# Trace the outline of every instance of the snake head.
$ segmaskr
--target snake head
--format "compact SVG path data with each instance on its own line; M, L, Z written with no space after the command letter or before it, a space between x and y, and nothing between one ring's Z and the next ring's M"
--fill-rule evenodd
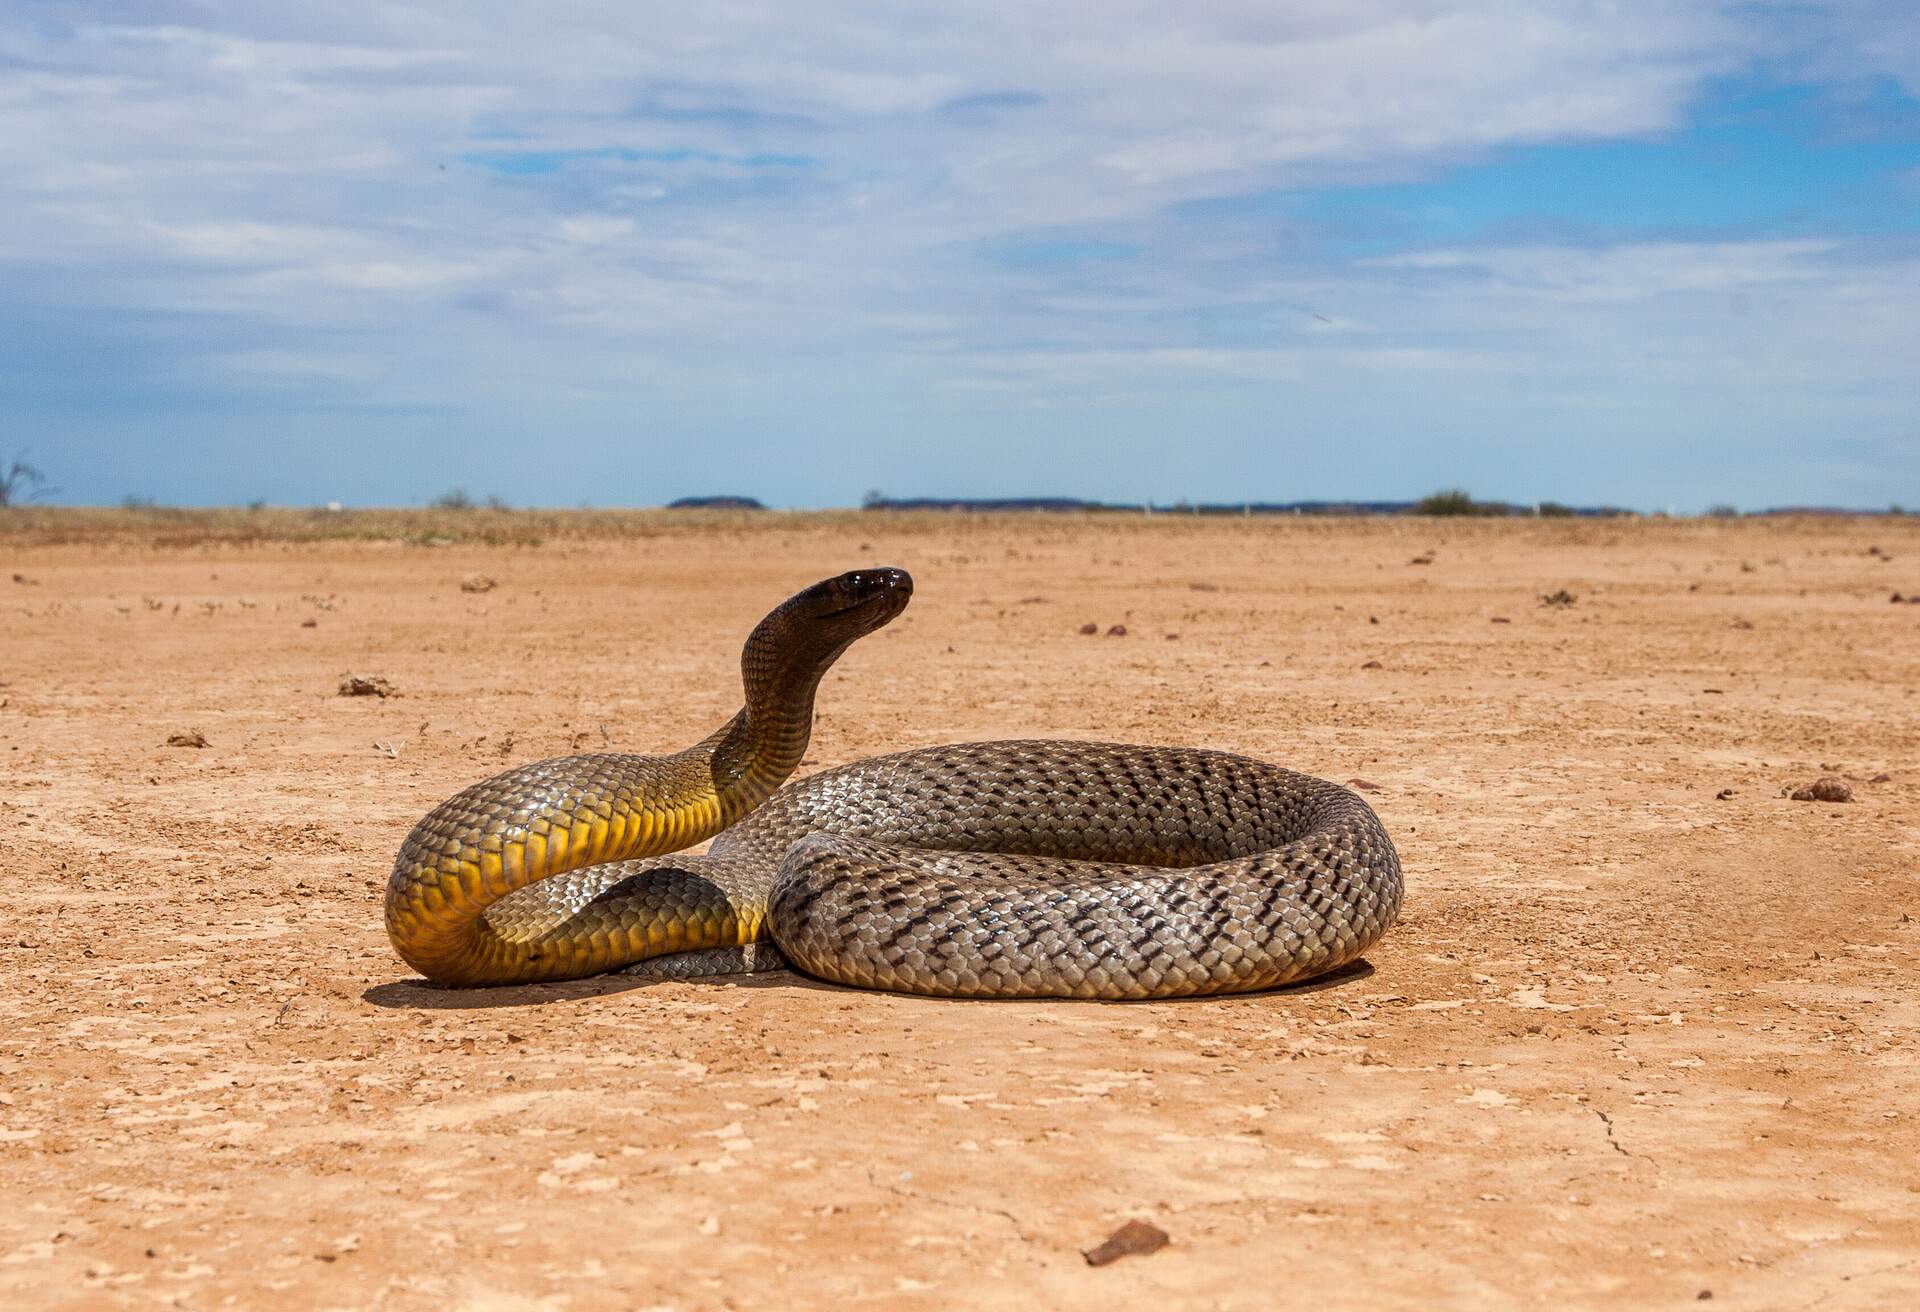
M796 713L810 719L813 691L824 672L855 641L885 626L904 609L912 594L912 578L903 570L885 567L853 571L815 584L781 604L754 629L743 650L742 665L750 716L765 721Z
M789 604L810 619L826 625L840 637L858 637L884 626L903 611L913 592L912 577L903 569L883 567L848 572L817 584L795 597Z

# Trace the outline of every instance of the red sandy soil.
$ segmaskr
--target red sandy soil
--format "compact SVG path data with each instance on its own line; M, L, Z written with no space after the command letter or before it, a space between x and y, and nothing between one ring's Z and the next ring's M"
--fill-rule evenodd
M1920 1306L1920 608L1888 600L1920 589L1920 527L1882 520L1707 523L652 516L591 539L549 524L539 545L251 539L45 516L0 523L0 828L6 856L0 959L0 1306L352 1308L1650 1308L1890 1308ZM683 747L736 709L739 641L771 604L827 573L883 562L910 568L919 588L906 616L847 655L825 683L809 769L916 745L1011 736L1080 737L1227 747L1371 789L1409 875L1405 918L1349 977L1258 996L1151 1004L965 1003L846 991L785 973L658 985L616 980L462 993L425 987L392 954L381 927L382 888L399 839L435 800L508 764L571 751ZM1169 1245L1095 1269L1081 1254L1134 1217L1164 1229ZM1793 802L1783 792L1831 773L1851 782L1853 803ZM346 672L386 677L397 696L339 697Z

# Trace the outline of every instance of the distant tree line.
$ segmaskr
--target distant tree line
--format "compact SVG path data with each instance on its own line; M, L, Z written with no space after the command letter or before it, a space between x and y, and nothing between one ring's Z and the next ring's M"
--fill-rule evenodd
M1291 515L1376 515L1600 517L1631 515L1632 511L1610 506L1576 507L1549 501L1532 506L1496 501L1478 501L1461 488L1441 490L1417 501L1306 500L1280 503L1258 501L1236 502L1115 503L1068 497L963 498L949 497L894 498L872 489L862 499L866 510L980 512L1124 512L1151 514L1214 516Z

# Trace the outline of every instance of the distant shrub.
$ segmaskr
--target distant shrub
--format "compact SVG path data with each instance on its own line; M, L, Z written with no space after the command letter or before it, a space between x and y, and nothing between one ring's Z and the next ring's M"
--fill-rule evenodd
M156 505L154 498L130 493L122 499L122 507L127 510L134 511L153 510Z
M496 494L488 495L486 502L487 509L494 511L507 511L512 509L511 505L502 497Z
M1558 502L1550 501L1545 501L1538 504L1535 512L1541 517L1573 517L1576 513L1573 508Z
M1465 492L1465 488L1447 488L1442 492L1436 492L1413 502L1413 514L1418 515L1485 515L1479 504Z
M1717 503L1709 508L1706 513L1708 517L1731 519L1741 517L1741 513L1737 507L1730 503Z
M474 508L474 502L464 489L456 488L442 494L430 503L431 508L446 510L468 510Z

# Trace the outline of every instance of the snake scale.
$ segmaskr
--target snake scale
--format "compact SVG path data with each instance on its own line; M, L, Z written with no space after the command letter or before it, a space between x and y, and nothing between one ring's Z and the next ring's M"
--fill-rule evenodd
M613 972L689 977L786 965L841 984L943 996L1137 999L1251 991L1324 973L1356 958L1395 921L1403 892L1398 855L1371 807L1348 789L1242 756L1203 750L1063 741L959 743L859 761L780 787L803 759L820 677L851 643L897 617L913 592L905 571L876 568L833 577L787 600L756 627L742 652L746 707L707 740L674 755L592 754L535 762L473 785L430 811L402 843L388 887L385 924L400 956L432 981L459 986L523 983ZM707 854L664 855L718 835Z

